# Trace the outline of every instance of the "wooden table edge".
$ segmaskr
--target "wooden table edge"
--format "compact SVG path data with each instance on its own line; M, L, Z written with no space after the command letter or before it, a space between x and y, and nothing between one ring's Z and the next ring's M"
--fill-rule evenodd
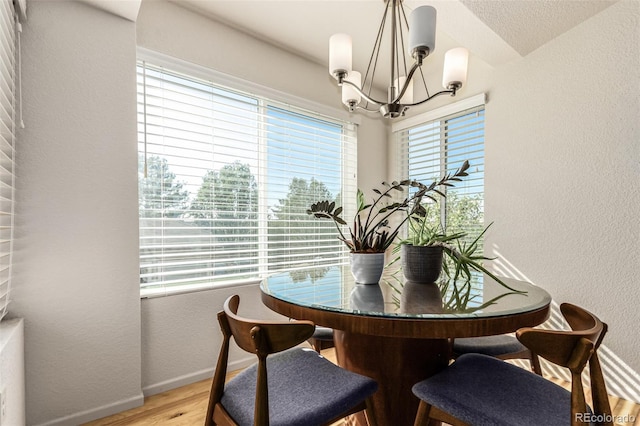
M335 329L359 334L403 338L436 339L456 337L471 337L502 334L513 332L520 328L539 325L547 320L550 314L550 303L536 309L509 314L486 317L456 318L422 318L382 317L352 314L301 306L278 299L261 290L261 297L263 304L272 310L290 318L310 320L317 324Z

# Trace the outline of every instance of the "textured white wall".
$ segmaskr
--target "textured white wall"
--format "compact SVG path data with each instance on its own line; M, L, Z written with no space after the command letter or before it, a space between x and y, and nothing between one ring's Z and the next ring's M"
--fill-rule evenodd
M262 303L258 285L246 285L144 300L142 302L142 342L143 354L142 358L143 372L142 382L144 395L151 395L200 380L212 377L222 342L222 336L216 314L222 309L223 302L230 296L237 293L240 297L240 313L248 317L263 319L287 319L266 308ZM239 349L233 343L230 355L230 369L244 368L255 361L255 357Z
M25 318L26 386L27 424L74 424L141 403L140 322L138 251L135 62L135 24L80 3L67 1L31 1L22 37L24 129L18 132L17 175L18 179L14 282L11 314Z
M516 63L496 70L486 109L486 220L496 222L486 241L486 251L502 257L498 269L501 273L526 278L548 290L557 302L572 302L591 310L611 325L604 343L636 371L640 370L640 341L636 338L640 321L640 279L638 273L640 262L640 38L640 2L622 0Z
M142 301L141 313L138 287L136 169L135 76L136 35L140 45L320 103L337 106L338 92L325 69L165 2L144 3L137 25L75 2L32 1L23 37L25 129L19 133L18 168L18 227L13 314L25 317L28 424L75 424L140 402L140 387L151 393L209 374L220 343L215 316L226 296L237 289L225 289ZM637 371L640 367L635 328L639 320L637 307L638 223L638 3L624 0L519 62L495 71L495 78L479 90L488 90L487 121L487 219L496 221L486 248L502 256L502 271L525 277L550 290L558 301L572 301L592 309L612 325L605 343ZM381 120L364 118L359 133L359 187L371 188L387 177L387 129ZM258 315L269 315L255 286L237 288L247 309Z

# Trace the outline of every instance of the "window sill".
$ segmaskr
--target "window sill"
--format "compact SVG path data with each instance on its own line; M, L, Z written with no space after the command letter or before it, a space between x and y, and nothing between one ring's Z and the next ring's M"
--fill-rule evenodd
M218 283L212 282L204 284L189 285L161 288L145 289L141 289L140 296L141 299L146 299L184 294L212 290L244 286L255 285L259 284L262 281L259 279L253 279L253 280Z

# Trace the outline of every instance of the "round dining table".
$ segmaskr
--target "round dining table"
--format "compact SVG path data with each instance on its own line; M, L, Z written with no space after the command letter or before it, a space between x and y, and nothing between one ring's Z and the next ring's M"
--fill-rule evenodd
M310 268L272 275L261 282L261 299L267 307L289 318L310 320L319 325L333 328L337 362L343 368L375 379L380 387L374 396L373 411L378 425L385 426L413 425L419 401L410 390L414 384L446 368L451 358L451 343L453 338L495 335L513 332L522 327L539 325L549 317L551 297L545 290L531 283L501 277L502 284L483 274L478 274L468 281L440 279L437 283L418 283L405 280L400 270L386 270L378 284L359 284L353 279L348 265Z

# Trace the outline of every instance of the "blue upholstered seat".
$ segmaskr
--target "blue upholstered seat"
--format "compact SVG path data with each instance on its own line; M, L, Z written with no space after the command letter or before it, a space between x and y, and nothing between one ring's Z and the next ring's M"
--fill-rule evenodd
M512 359L526 359L530 362L532 370L537 374L542 376L541 366L537 355L533 353L512 334L497 335L465 338L455 338L453 342L453 346L452 350L454 358L467 353L479 353L495 357L503 360Z
M307 340L319 354L323 349L326 349L334 347L333 333L333 329L331 328L320 326L316 326L313 335Z
M516 353L525 351L528 349L512 335L497 335L490 336L463 338L456 338L454 341L453 350L455 354L477 353L481 353L486 355L495 356L511 353Z
M460 356L453 364L443 371L413 386L413 392L419 398L465 422L475 426L569 426L571 422L571 396L570 392L550 381L523 369L490 356L479 354L466 354Z
M269 408L270 426L310 426L323 424L333 419L350 408L363 401L377 390L377 383L371 379L345 370L335 365L310 349L294 348L267 357ZM253 365L236 376L225 385L221 403L239 425L253 425L256 390L257 365Z
M611 409L597 351L608 329L608 325L586 309L567 303L562 303L559 309L572 330L552 330L526 327L516 330L516 337L526 347L552 363L568 369L571 373L571 392L538 375L489 355L474 353L461 355L448 367L439 373L415 384L412 389L420 401L414 425L427 426L433 421L441 421L458 426L568 426L590 420L600 419L603 426L613 426ZM593 409L587 405L581 377L588 364L594 416L587 416Z
M332 341L333 339L333 329L328 327L318 326L316 325L315 331L314 332L311 338L321 340L328 341Z

